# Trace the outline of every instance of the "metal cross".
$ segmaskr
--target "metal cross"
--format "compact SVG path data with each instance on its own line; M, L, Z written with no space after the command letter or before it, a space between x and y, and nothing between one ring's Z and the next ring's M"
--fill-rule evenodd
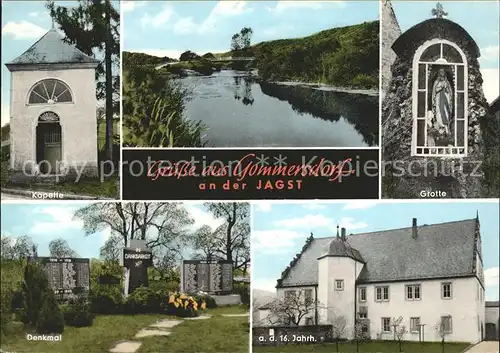
M436 5L436 8L431 10L431 14L436 18L442 18L448 15L448 13L444 11L442 4L438 2Z

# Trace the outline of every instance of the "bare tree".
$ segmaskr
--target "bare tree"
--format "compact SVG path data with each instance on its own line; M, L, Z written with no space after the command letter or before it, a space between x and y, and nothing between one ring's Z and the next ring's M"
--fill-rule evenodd
M442 353L444 353L445 349L445 342L446 336L450 334L450 329L449 325L451 325L451 317L442 317L436 326L434 327L441 339Z
M404 338L404 337L408 332L407 327L401 323L404 321L402 316L399 317L391 319L391 325L393 328L395 338L398 342L399 348L399 352L402 352L402 342Z
M193 247L201 253L194 256L201 258L205 260L210 261L216 258L218 253L218 249L220 249L222 245L221 237L219 236L221 232L214 231L209 225L205 225L200 228L194 232L193 237Z
M306 290L300 289L302 290L287 291L284 297L277 298L269 304L269 308L270 314L268 318L269 323L272 325L299 326L303 319L309 314L314 314L319 305L319 302L307 294Z
M60 238L52 240L49 244L49 249L51 258L52 257L58 258L73 257L78 257L78 254L72 249L71 248L66 240L61 238Z
M250 261L250 243L249 239L250 233L250 224L249 219L250 211L250 207L249 203L238 203L204 203L205 207L217 218L222 218L225 222L217 228L210 239L205 239L211 241L210 250L215 252L216 255L229 261L233 261L234 269L242 269L246 272L247 267ZM207 243L205 242L204 247L207 248Z
M31 255L31 251L33 244L32 240L28 235L17 237L9 237L8 235L2 234L1 237L1 247L0 252L2 259L11 260L22 260Z
M356 353L359 353L359 348L360 344L365 338L365 326L362 322L358 321L357 321L354 326L354 335L356 346Z
M150 202L131 202L129 203L95 203L77 210L74 217L83 220L85 235L91 235L106 229L111 229L111 234L122 238L122 244L128 244L129 239L138 239L145 240L149 248L160 247L169 253L180 254L185 244L189 233L187 228L193 221L181 203Z
M332 327L332 338L335 340L336 344L336 352L339 352L339 342L344 336L347 324L347 319L343 316L338 316L333 320Z

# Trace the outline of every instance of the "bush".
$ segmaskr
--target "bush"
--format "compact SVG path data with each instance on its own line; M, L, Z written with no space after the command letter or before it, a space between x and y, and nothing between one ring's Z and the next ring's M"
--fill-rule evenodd
M133 314L140 313L164 313L166 309L168 303L169 293L163 290L155 290L149 287L139 287L127 297L126 301L123 306L123 312Z
M90 307L88 299L82 296L78 297L78 298L70 300L68 304L61 306L61 310L63 314L64 319L64 323L69 326L80 327L91 326L93 322L94 316L90 312Z
M378 74L371 75L363 74L358 74L353 78L352 83L353 87L369 88L374 88L378 86Z
M117 300L114 295L108 294L100 294L96 295L90 296L90 312L98 314L116 314L120 313L121 309L121 304L122 304L121 300Z
M192 296L195 298L198 303L205 302L205 305L207 309L213 309L217 307L217 306L216 302L214 298L208 295L204 294L193 294Z
M167 312L168 314L173 315L180 317L195 317L200 315L200 312L206 310L206 303L202 298L198 301L192 296L182 293L174 293L170 295L168 303Z
M24 272L24 278L22 282L22 294L23 300L22 308L23 310L22 321L25 325L36 327L40 313L44 304L44 300L50 299L49 293L51 293L53 297L53 292L49 285L47 277L45 273L39 264L35 262L28 262L25 267Z
M51 291L46 291L43 295L43 302L36 323L36 329L37 333L42 334L47 334L62 333L64 330L64 318L62 313L56 300L54 293Z
M238 283L234 285L233 289L233 293L238 294L240 295L242 303L245 305L250 305L250 301L249 284L245 283Z

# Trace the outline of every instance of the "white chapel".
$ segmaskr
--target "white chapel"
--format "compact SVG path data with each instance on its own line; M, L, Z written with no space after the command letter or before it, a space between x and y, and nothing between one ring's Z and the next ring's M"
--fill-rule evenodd
M10 124L11 128L10 139L10 164L12 175L37 176L51 176L58 175L70 178L75 175L94 177L98 175L98 158L96 110L97 104L95 71L99 61L85 54L74 46L66 42L58 30L52 28L20 56L5 65L11 73L10 108Z

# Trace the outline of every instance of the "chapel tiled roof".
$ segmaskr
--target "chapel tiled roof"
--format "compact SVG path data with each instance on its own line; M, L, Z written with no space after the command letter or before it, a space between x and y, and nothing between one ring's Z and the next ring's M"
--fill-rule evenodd
M417 238L412 238L412 227L351 235L347 236L346 240L352 249L357 251L366 264L358 278L358 283L364 283L431 278L442 278L474 275L474 248L477 219L471 219L438 224L417 226ZM318 285L318 259L328 253L331 244L335 237L314 238L295 263L278 282L280 286L309 285Z
M7 64L7 66L12 65L50 64L67 63L98 63L98 60L87 55L81 51L74 45L67 43L62 35L54 28L52 28L28 49L22 54Z

